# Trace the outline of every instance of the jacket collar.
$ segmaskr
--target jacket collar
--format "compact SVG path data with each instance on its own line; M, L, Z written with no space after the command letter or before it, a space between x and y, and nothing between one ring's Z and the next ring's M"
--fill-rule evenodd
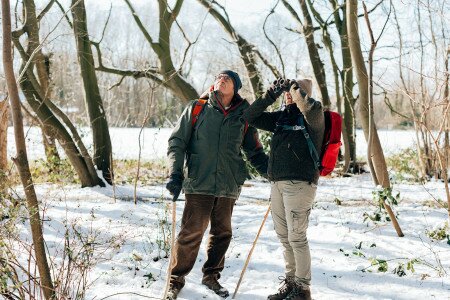
M220 94L216 91L211 91L209 98L210 104L217 108L224 113L225 116L230 112L234 110L241 105L244 101L244 100L239 94L235 94L230 104L230 106L226 111L225 109L219 100Z

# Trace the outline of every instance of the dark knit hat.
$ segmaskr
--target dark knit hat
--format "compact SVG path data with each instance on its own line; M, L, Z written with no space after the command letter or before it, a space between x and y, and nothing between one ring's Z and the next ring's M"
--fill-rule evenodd
M239 76L236 72L229 70L224 70L220 72L219 71L219 75L221 74L225 74L229 76L233 81L234 85L234 94L237 94L239 89L242 88L242 84Z

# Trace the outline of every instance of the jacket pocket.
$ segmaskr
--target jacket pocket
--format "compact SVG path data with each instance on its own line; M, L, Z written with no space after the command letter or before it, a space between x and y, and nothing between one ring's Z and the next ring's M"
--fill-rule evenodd
M245 162L241 159L236 163L237 167L236 166L234 173L233 171L233 176L237 185L240 186L244 183L247 177L247 171Z
M200 158L198 154L190 154L190 155L187 166L188 174L188 178L191 179L196 179L198 176L198 174L200 166L200 162L199 158Z

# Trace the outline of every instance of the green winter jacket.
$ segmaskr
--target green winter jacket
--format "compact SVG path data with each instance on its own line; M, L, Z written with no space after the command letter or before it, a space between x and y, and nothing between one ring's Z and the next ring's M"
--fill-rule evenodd
M238 95L233 98L230 109L225 110L218 100L217 92L212 92L209 97L194 126L192 126L192 111L196 101L192 101L183 112L169 139L168 155L170 167L170 173L184 176L183 188L185 194L201 194L219 197L238 198L241 187L247 177L248 173L241 150L244 150L246 157L259 173L266 177L268 157L263 151L256 129L248 126L242 118L242 114L249 104Z

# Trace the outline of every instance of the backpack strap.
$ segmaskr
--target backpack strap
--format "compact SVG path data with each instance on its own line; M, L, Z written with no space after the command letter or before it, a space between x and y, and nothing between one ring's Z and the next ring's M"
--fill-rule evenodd
M314 163L314 166L316 170L320 170L321 169L321 165L319 156L310 136L308 132L304 123L304 119L303 114L300 114L298 118L299 129L301 130L307 142L310 154L311 157Z
M201 113L206 105L204 104L206 104L208 100L204 99L198 99L195 103L193 108L192 111L192 117L191 121L192 127L194 127Z

